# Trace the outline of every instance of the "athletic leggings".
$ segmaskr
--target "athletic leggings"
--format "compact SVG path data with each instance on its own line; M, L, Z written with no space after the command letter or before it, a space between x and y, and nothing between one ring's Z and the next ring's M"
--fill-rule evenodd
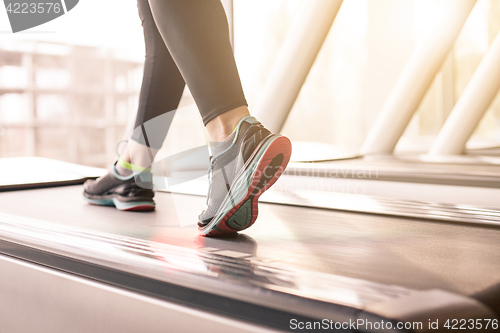
M140 94L139 107L132 139L153 148L159 149L165 138L172 117L159 117L165 124L155 124L154 133L148 130L145 136L143 124L156 117L177 109L186 83L190 90L197 105L205 125L214 118L234 108L247 105L236 66L230 42L227 19L220 0L138 0L138 7L144 31L146 50L146 56L143 81Z

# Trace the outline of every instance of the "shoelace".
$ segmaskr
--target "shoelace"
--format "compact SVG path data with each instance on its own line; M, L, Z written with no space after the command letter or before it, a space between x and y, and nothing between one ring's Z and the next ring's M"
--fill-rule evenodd
M207 169L208 174L208 178L209 184L208 192L206 201L206 205L208 206L210 191L211 193L212 181L212 164L210 164L210 166L208 170Z

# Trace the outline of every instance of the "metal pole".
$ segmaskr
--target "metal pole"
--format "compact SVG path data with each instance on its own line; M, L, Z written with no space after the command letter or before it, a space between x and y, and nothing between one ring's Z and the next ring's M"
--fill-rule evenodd
M463 153L466 143L479 123L484 114L495 97L500 87L500 33L498 33L460 98L444 125L428 153L430 155L451 155Z
M339 0L309 0L304 3L301 15L289 32L264 88L262 96L253 113L267 128L276 133L280 132L287 118L313 64L326 38L343 1Z
M391 154L397 143L418 107L432 81L442 64L477 0L447 0L442 3L435 21L429 28L423 42L415 49L402 72L361 148L361 154Z

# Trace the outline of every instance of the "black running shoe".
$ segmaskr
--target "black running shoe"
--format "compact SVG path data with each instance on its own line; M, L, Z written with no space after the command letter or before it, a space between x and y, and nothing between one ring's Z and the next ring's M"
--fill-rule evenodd
M283 136L274 134L267 130L255 117L247 116L242 119L233 133L216 147L209 172L209 180L210 186L207 201L207 208L199 217L198 227L201 235L210 236L241 231L253 225L258 215L258 197L274 184L288 164L291 154L291 143L289 139Z
M125 211L151 211L155 209L155 202L153 201L154 193L151 184L147 180L139 186L137 183L138 176L133 174L128 177L124 177L118 174L114 166L110 172L96 180L89 180L84 183L84 197L90 204L105 206L115 206L118 210ZM148 175L143 171L139 176L143 178Z

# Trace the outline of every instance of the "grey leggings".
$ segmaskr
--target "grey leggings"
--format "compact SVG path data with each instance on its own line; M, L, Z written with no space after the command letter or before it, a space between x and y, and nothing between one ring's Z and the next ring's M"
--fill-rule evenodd
M236 66L229 38L229 31L226 16L220 0L138 0L138 7L144 31L146 50L146 56L143 81L140 95L139 108L136 120L136 130L132 136L134 140L156 149L160 148L166 135L172 117L157 117L177 108L186 83L187 84L200 111L204 124L221 114L237 107L247 105ZM148 131L145 136L143 124L156 117L165 124L155 124L154 131Z

